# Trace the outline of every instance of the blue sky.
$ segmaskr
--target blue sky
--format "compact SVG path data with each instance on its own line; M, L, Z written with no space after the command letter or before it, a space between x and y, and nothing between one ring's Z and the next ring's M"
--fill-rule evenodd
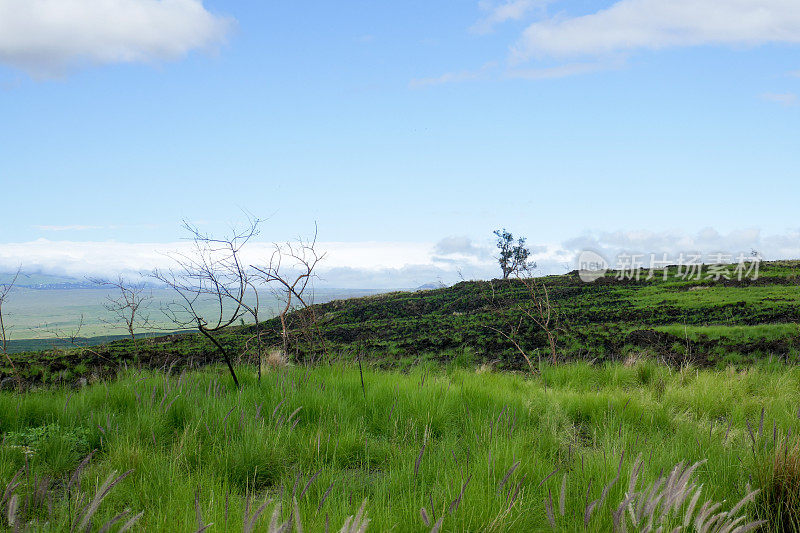
M241 218L242 209L267 219L260 238L279 241L310 232L317 221L322 242L375 243L375 250L391 250L396 242L417 243L420 256L368 263L353 256L352 268L433 265L436 242L455 237L479 247L491 246L491 230L503 226L553 250L578 237L598 241L624 235L685 236L695 245L710 227L726 242L741 244L741 232L756 235L753 246L780 241L774 254L792 254L800 223L796 216L800 187L800 3L775 0L701 2L680 0L453 2L238 2L169 0L149 6L160 31L145 17L138 27L129 13L145 0L63 0L74 7L56 31L39 20L56 0L37 0L22 14L23 0L0 0L0 91L0 177L2 205L0 260L45 265L38 247L19 245L45 239L54 253L73 242L172 243L181 239L180 220L185 217L214 232Z

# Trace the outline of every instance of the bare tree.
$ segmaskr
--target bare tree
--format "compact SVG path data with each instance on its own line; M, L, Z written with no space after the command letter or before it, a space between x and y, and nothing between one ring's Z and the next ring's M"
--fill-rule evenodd
M85 323L84 315L81 313L78 323L71 329L63 333L63 334L57 330L49 330L60 340L68 340L71 345L74 347L82 348L78 344L78 340L80 337L81 331Z
M80 314L78 321L72 325L71 329L66 329L66 327L58 328L53 327L46 323L39 325L37 329L41 330L53 337L50 339L51 347L55 350L69 345L79 349L85 348L79 342L81 331L85 323L85 318L83 314Z
M190 253L176 253L171 256L177 264L176 268L165 271L154 270L153 277L175 290L181 299L167 306L164 310L173 322L183 328L194 326L213 345L223 358L237 387L239 383L229 353L216 337L219 332L242 318L248 313L257 315L256 308L247 304L245 300L248 290L254 290L253 280L241 258L243 248L258 232L259 218L249 217L244 228L233 228L229 235L219 238L201 232L196 226L184 221L184 227L189 233L193 245Z
M306 316L299 317L304 323L304 329L313 347L313 329L317 331L323 350L326 351L324 340L318 329L312 298L306 291L316 275L315 268L324 259L326 254L316 249L317 237L317 227L311 240L298 239L295 243L288 242L282 245L276 244L268 265L253 266L263 284L277 286L276 294L285 304L279 312L284 356L289 357L289 330L286 316L299 304L301 310Z
M508 333L498 328L491 326L484 326L490 329L501 335L514 345L517 351L519 351L527 363L532 374L535 373L535 369L529 356L525 349L520 344L518 341L518 334L523 322L524 318L523 316L517 323L516 325L512 325Z
M499 334L509 341L524 358L531 371L535 372L531 358L523 346L523 341L520 334L526 324L526 321L530 321L544 333L546 337L552 363L556 364L558 360L557 346L558 334L563 329L561 325L561 318L557 308L550 299L550 292L545 282L539 278L534 277L530 268L518 272L516 277L524 288L524 295L513 308L517 313L514 322L507 328L503 329L491 326L484 326ZM491 301L494 302L494 288L490 281L492 292ZM498 314L505 314L501 310L497 309Z
M70 346L78 351L82 354L87 352L93 355L99 360L104 360L112 366L116 366L116 362L104 356L97 351L90 348L85 342L81 336L81 331L85 323L85 316L81 314L77 323L70 329L60 329L52 328L45 324L38 327L53 336L58 343L51 341L51 345L54 350L59 349L64 349Z
M532 276L529 271L518 277L525 287L531 302L526 305L519 305L522 313L536 324L546 335L553 365L557 363L557 341L556 334L561 329L558 311L551 302L549 291L545 282Z
M146 284L142 282L129 282L120 274L116 281L107 280L96 278L90 278L91 282L98 285L112 288L116 294L107 296L103 307L118 321L124 322L125 326L132 341L136 340L136 331L150 326L149 305L152 299L152 294L146 292Z
M21 379L13 362L8 353L8 334L4 320L3 309L3 305L7 297L12 290L16 282L21 271L21 265L14 274L10 282L5 284L0 284L0 348L3 354L11 366L13 371L16 376L20 386L21 386Z

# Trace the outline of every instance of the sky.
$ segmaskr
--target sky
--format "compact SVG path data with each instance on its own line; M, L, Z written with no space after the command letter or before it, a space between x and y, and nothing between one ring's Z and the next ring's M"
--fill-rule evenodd
M335 286L400 286L496 275L492 231L502 227L525 237L544 272L571 270L577 252L587 247L611 256L625 250L659 253L689 251L761 252L766 259L800 257L800 183L800 4L795 0L515 0L294 2L169 0L0 0L0 269L16 267L72 274L141 270L163 265L166 253L183 245L182 219L218 235L250 214L263 218L258 246L312 235L317 224L319 244L329 251L326 283Z

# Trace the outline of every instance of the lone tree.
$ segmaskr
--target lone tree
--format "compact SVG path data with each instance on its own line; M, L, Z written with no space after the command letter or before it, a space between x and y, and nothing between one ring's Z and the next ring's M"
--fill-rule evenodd
M497 237L496 245L499 251L498 261L503 273L503 279L508 279L511 274L517 274L528 271L536 266L534 262L529 262L530 250L525 246L526 238L520 237L515 241L513 235L504 228L501 230L496 230L492 233Z
M106 297L105 308L112 316L114 321L120 321L124 323L131 340L136 341L135 333L137 329L142 330L150 325L149 314L149 305L153 295L146 291L146 284L142 282L129 282L121 274L115 281L98 278L90 278L90 281L98 285L111 288L114 292Z

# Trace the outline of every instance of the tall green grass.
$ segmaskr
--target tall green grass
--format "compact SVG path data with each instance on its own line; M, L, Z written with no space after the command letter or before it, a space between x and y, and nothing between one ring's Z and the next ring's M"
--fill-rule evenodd
M791 340L800 337L800 325L793 323L776 323L774 324L766 324L731 326L723 325L697 326L688 326L681 324L674 324L662 326L657 326L653 329L671 334L679 338L682 337L687 338L691 341L703 340L718 341L722 340L730 344L737 344L756 343L764 341Z
M441 518L443 531L538 531L551 529L545 502L554 497L558 531L610 531L618 504L624 500L632 467L639 456L641 486L648 486L679 463L701 463L694 476L704 495L729 509L747 493L748 485L770 484L765 468L785 441L800 432L800 369L782 367L716 371L687 368L676 370L643 360L631 366L575 364L545 366L537 377L477 370L469 367L416 368L406 373L365 369L363 390L357 366L291 367L270 371L259 384L251 368L239 368L243 388L237 391L220 368L167 376L156 372L129 372L113 382L93 384L81 390L44 389L23 394L0 393L0 490L23 468L16 490L23 519L38 531L67 531L75 517L75 493L66 490L68 478L88 452L97 450L80 477L85 503L111 472L133 471L109 492L92 519L95 529L124 510L144 513L134 527L144 531L196 531L199 513L210 531L241 531L243 522L267 497L282 503L281 518L288 519L294 500L306 531L336 529L365 502L371 531L426 531ZM610 487L584 527L587 504L597 499L619 472L621 481ZM743 509L755 520L761 499ZM34 495L45 484L47 495L39 505ZM257 522L263 528L269 521L269 510ZM565 514L558 509L563 486Z

